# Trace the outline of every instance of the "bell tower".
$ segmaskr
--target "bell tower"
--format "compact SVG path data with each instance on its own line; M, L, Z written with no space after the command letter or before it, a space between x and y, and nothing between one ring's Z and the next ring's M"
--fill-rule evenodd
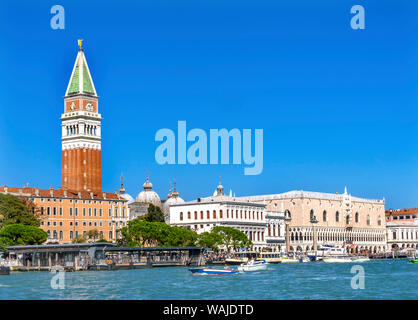
M64 100L64 112L61 116L62 128L62 186L70 190L96 192L101 192L102 188L101 179L101 115L98 111L98 98L82 47L82 40L78 40L79 49L65 95Z

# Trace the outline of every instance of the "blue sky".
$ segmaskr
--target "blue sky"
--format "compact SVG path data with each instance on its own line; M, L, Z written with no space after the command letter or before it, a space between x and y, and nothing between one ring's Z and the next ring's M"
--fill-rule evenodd
M388 208L417 206L418 176L417 164L418 46L418 3L412 0L382 1L242 1L77 1L7 1L0 3L1 72L0 78L0 185L19 186L59 187L61 183L61 167L60 116L63 111L63 98L77 52L77 39L82 37L86 56L100 100L99 107L104 119L102 125L102 168L103 190L112 192L119 187L119 176L123 171L127 191L134 196L141 191L147 170L156 190L163 199L168 192L168 182L175 179L181 196L188 200L213 193L220 175L227 193L230 188L238 195L278 193L296 189L327 192L343 192L345 184L354 196L386 199ZM177 129L177 120L186 120L188 129L235 128L264 129L264 170L259 176L244 176L243 165L158 165L153 157L158 144L153 137L160 128ZM366 30L350 29L350 7L356 4L364 5L366 13ZM52 30L50 9L55 3L65 7L65 30Z

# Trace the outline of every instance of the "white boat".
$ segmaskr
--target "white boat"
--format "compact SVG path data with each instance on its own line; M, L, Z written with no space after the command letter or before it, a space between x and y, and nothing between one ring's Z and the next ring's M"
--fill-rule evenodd
M299 259L287 257L283 257L280 259L280 263L298 263L299 261Z
M354 261L350 258L352 257L325 257L321 260L324 262L329 263L350 263Z
M328 257L347 256L347 252L345 248L336 246L328 245L321 245L316 252L314 251L309 252L308 255L313 255L321 257Z
M310 262L312 261L308 258L310 257L304 256L303 256L299 258L299 262L302 263Z
M238 268L239 271L254 271L267 270L267 266L268 264L265 260L259 261L253 261L253 260L245 264L241 264Z
M354 256L353 258L352 256L352 261L355 262L365 262L370 261L370 258L366 256Z
M281 254L278 252L261 252L260 254L260 258L256 259L259 260L265 260L267 263L272 264L276 264L281 262Z

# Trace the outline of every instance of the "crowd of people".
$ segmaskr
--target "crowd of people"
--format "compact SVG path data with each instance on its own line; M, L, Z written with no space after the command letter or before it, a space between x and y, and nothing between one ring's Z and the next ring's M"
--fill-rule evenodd
M229 258L235 258L235 256L233 253L221 252L206 252L205 254L205 258L208 263L208 261L213 262L222 262Z

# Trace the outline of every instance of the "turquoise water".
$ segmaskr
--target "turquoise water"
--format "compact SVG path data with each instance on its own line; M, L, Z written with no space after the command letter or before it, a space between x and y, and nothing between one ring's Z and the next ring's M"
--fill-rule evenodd
M356 264L364 267L365 275L365 288L355 290L350 287L353 275L350 271L354 264L350 263L335 264L315 263L281 264L268 266L270 270L230 275L192 275L187 268L179 267L132 270L72 272L65 273L65 289L52 289L50 284L53 274L46 272L25 272L13 273L8 276L0 276L0 299L191 299L418 299L418 264L412 264L405 260L378 260Z

